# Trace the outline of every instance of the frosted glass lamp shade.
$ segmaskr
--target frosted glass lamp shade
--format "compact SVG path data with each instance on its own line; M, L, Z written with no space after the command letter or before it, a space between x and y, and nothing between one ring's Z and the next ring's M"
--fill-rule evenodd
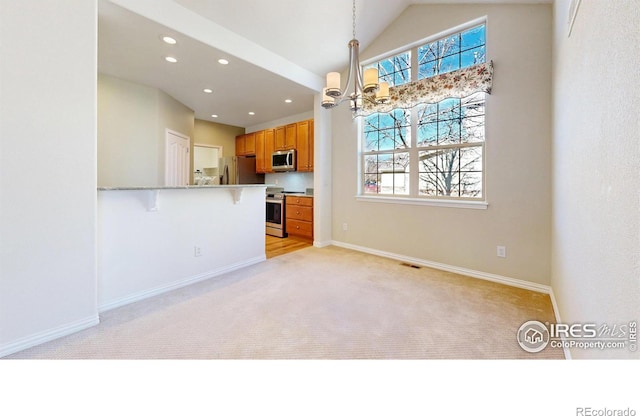
M334 106L335 104L335 99L327 94L327 87L323 88L322 105L323 108L330 108Z
M329 72L326 77L327 84L326 91L326 95L333 97L338 97L342 95L342 92L340 88L340 72Z
M371 93L377 90L379 86L378 81L378 70L375 68L367 68L364 73L364 82L363 91L366 93Z
M385 103L389 101L390 97L389 89L389 85L388 82L381 82L380 85L378 92L376 94L376 102L381 103Z

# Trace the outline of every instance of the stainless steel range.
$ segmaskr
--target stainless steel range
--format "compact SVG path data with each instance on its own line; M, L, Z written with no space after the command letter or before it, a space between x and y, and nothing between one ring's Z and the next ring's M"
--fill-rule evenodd
M285 226L285 199L284 188L268 187L266 190L266 234L282 238L287 237Z

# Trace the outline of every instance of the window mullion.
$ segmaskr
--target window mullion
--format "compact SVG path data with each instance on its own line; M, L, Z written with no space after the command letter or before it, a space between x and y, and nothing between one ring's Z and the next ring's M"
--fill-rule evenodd
M410 171L409 180L410 186L409 191L409 195L414 198L418 197L419 181L419 161L417 145L418 129L418 108L413 108L411 111L411 128L411 144L409 156L410 164ZM418 60L418 47L411 48L411 82L418 80L419 65Z

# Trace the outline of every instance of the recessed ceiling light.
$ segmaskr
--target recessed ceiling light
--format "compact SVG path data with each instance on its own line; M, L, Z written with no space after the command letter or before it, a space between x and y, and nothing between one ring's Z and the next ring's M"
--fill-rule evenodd
M177 63L177 59L173 57L169 56L165 57L165 59L167 62L173 63Z
M218 62L219 63L223 65L225 65L229 64L229 61L225 59L219 59Z
M165 43L173 45L177 43L176 39L173 38L168 36L164 36L162 39Z
M255 115L255 112L252 111L247 114L251 115Z
M211 117L214 118L218 118L218 115L216 114L212 114Z
M292 103L292 100L291 99L287 99L286 98L285 103Z
M211 89L207 88L206 88L203 90L204 92L209 94L213 92Z

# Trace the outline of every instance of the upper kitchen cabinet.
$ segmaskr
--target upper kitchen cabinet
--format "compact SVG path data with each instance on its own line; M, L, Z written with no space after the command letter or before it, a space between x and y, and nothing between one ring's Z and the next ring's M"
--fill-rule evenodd
M279 126L274 129L274 151L282 150L286 150L285 131L285 126Z
M255 133L247 133L245 139L245 155L256 155L256 142Z
M272 164L272 160L271 156L275 151L275 129L269 129L265 131L264 139L265 143L265 151L264 155L265 159L265 173L273 173Z
M297 158L297 171L304 172L309 172L313 171L314 149L314 121L312 119L299 122L296 125Z
M285 126L280 126L275 128L275 151L294 149L296 149L296 145L297 123L293 123Z
M266 157L265 134L265 130L255 132L255 143L256 165L256 173L266 173Z
M245 135L238 135L240 136L236 136L235 149L235 155L238 156L243 156L245 153Z
M236 137L236 156L252 156L256 155L256 140L255 133L250 133L242 135Z
M285 126L285 150L292 149L297 149L297 123L293 123Z

